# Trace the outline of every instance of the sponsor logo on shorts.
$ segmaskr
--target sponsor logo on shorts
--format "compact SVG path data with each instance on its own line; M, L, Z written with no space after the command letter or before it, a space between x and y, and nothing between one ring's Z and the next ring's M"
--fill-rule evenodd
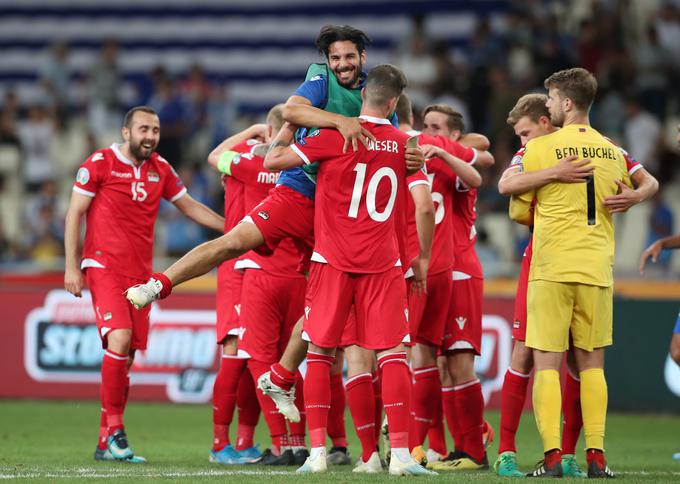
M83 185L87 184L90 178L89 170L86 167L82 167L78 170L76 178L77 183Z
M456 317L455 320L460 330L463 330L467 321L467 318L465 317Z
M215 374L218 368L219 360L215 342L215 310L166 310L153 306L149 316L150 324L147 351L137 351L131 375L134 384L164 386L169 400L177 402L196 403L210 402ZM53 290L48 293L43 306L33 309L25 320L24 363L27 372L33 380L42 382L99 384L101 379L101 366L103 350L89 291L83 291L83 297L76 300L65 290ZM105 321L111 319L112 313L107 311L101 319Z
M260 210L259 212L258 210L258 217L259 215L262 219L267 220L269 219L269 214L268 212L264 210Z

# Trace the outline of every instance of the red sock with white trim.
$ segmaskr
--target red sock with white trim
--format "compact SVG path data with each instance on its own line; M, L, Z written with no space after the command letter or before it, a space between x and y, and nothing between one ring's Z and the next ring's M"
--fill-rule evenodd
M413 370L414 379L412 387L412 403L411 407L412 423L411 430L409 431L410 449L422 445L433 422L434 407L431 403L441 395L441 385L439 377L439 371L436 365L432 365Z
M441 392L441 381L440 383L438 393L437 393L441 398L434 398L433 405L434 410L433 415L433 423L428 432L428 448L444 456L448 455L447 454L446 438L444 433L443 414Z
M477 379L454 386L456 410L460 425L460 430L464 443L465 452L474 459L479 462L483 459L485 452L483 444L483 434L484 426L483 413L484 403L480 381Z
M213 451L217 452L230 443L229 431L237 401L237 393L239 386L239 382L244 372L246 365L246 360L230 355L222 355L220 367L215 380L213 388L213 431L214 435L213 446Z
M289 392L296 382L296 373L288 370L279 363L278 362L271 365L270 370L270 378L272 383Z
M101 371L104 397L104 408L106 409L108 430L110 436L116 431L124 428L123 421L123 415L125 403L125 394L128 381L128 371L127 366L128 360L128 356L107 349L104 354Z
M304 381L300 372L296 370L295 397L295 404L300 414L300 421L296 423L294 422L288 422L288 426L290 431L290 445L295 448L298 447L305 447L306 431L306 413L304 405Z
M442 387L442 406L446 421L447 427L454 441L454 449L458 451L464 451L464 442L461 434L455 399L456 393L453 386L446 387Z
M530 375L525 375L509 368L505 375L502 389L501 404L500 433L499 454L508 451L516 452L515 436L518 429L522 411L525 403Z
M363 462L367 462L371 455L376 450L377 440L375 428L380 426L380 422L375 422L375 398L373 392L373 386L372 375L368 373L364 373L348 378L346 386L347 398L355 430L362 447L362 457Z
M248 371L243 371L240 376L236 398L236 403L238 411L238 422L237 431L236 450L243 450L254 446L253 437L261 412L253 379Z
M100 396L101 404L100 419L99 432L98 445L97 447L101 450L106 450L108 447L107 441L108 437L108 424L106 410L104 407L104 388L103 383L100 387Z
M387 415L389 432L390 444L393 452L398 449L405 449L408 454L408 434L410 415L411 384L410 377L410 371L407 361L405 352L383 354L377 361L382 374L383 381L382 387L383 405Z
M580 395L580 380L575 378L568 372L567 372L562 401L562 409L564 420L562 439L562 454L575 454L575 450L583 425Z
M288 430L286 424L284 416L279 413L273 400L267 396L263 394L261 390L257 389L256 392L261 409L269 430L272 443L272 451L275 455L279 455L282 446L281 439L288 434ZM269 370L269 364L257 361L250 359L248 361L248 368L254 381L257 381L260 376Z
M325 448L328 418L331 400L330 389L330 375L331 367L334 361L334 357L308 351L307 356L307 370L304 388L304 399L306 409L311 448Z
M345 414L346 401L345 386L344 388L342 373L338 373L330 375L331 395L331 406L329 411L327 431L328 435L332 442L332 447L343 447L347 448L348 444L346 435L344 414Z

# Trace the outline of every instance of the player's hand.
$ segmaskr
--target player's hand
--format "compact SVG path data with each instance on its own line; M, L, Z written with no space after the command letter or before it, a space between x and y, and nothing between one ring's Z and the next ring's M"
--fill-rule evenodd
M343 137L345 141L343 147L343 153L346 153L349 146L351 145L353 151L358 151L358 141L361 141L368 149L368 141L371 140L375 141L375 136L362 126L363 120L355 117L343 117L345 116L339 118L336 124L337 129Z
M406 168L407 174L412 174L423 168L425 160L425 156L423 151L420 146L415 148L406 148L405 153Z
M66 268L65 272L64 281L64 286L66 290L72 294L77 297L82 297L82 290L84 286L84 278L82 272L77 268Z
M570 156L559 161L554 167L554 173L557 181L565 183L576 183L585 182L589 176L593 175L594 168L591 164L591 160L587 159L584 159L578 162L574 162L579 158L576 156Z
M269 134L269 128L267 124L262 123L258 123L250 126L250 136L261 141L265 141Z
M429 144L425 144L420 146L423 152L424 158L427 159L438 157L441 157L442 153L444 150L439 147Z
M644 270L648 259L651 257L652 263L656 263L657 260L660 254L663 249L663 247L660 241L656 241L644 250L641 255L639 265L639 271L641 275L644 275Z
M615 180L619 188L617 195L606 197L604 201L604 206L612 213L619 213L626 212L631 207L642 201L638 193L623 183L619 180Z
M411 286L411 291L416 293L419 295L423 295L427 293L427 273L429 264L429 260L417 257L411 262L411 267L414 273L414 281Z

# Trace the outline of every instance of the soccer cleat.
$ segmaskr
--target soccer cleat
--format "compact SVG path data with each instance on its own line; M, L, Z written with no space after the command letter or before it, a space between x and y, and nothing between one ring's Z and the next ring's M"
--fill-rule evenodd
M305 461L295 472L301 474L306 473L323 473L327 472L326 453L326 449L322 448L319 452L314 459L310 456Z
M347 447L332 447L329 452L327 458L327 464L332 465L347 465L351 464L351 459Z
M587 478L615 478L616 476L614 472L609 468L605 460L601 466L597 461L593 460L588 464Z
M211 450L209 456L209 461L213 463L217 463L229 465L240 464L244 463L243 459L239 452L234 449L230 444L224 446L225 447L218 451Z
M297 449L292 451L293 453L293 465L295 465L299 466L303 465L306 460L309 456L310 455L309 451L305 448L299 448Z
M108 449L114 459L119 460L123 460L128 459L134 456L134 453L129 444L124 430L119 429L109 436L107 441L108 445Z
M277 409L285 418L291 422L300 422L300 413L295 404L295 390L294 386L289 392L271 382L270 372L266 372L258 378L258 387L262 392L273 400Z
M262 454L259 448L259 444L248 448L237 451L244 463L250 463L254 462L260 458Z
M537 462L535 470L531 472L526 474L526 477L542 477L559 478L563 477L563 471L561 461L557 461L552 467L548 467L544 460Z
M411 457L419 464L424 467L426 467L428 462L427 457L426 459L426 454L422 446L417 446L412 449L411 453Z
M484 420L483 443L485 449L487 449L494 439L495 433L493 428L488 421Z
M104 449L100 449L99 447L96 447L94 455L94 460L99 461L114 461L116 460L112 455L108 448Z
M584 478L588 477L587 473L583 471L577 462L573 454L562 454L562 461L563 477Z
M403 462L398 458L393 456L390 460L389 467L389 474L392 475L404 475L402 476L411 475L415 476L426 475L437 475L437 473L424 467L417 462L410 456L407 461Z
M444 455L437 452L432 449L428 449L426 452L426 457L428 464L431 462L435 462L442 461L445 457Z
M287 449L280 454L281 455L276 455L272 453L271 449L265 449L265 451L261 454L260 458L251 462L253 463L262 465L281 466L286 466L294 464L294 455L292 449Z
M466 453L461 452L459 457L456 459L433 463L429 468L439 471L457 471L480 470L484 470L489 469L488 459L486 453L481 461L477 461Z
M524 477L524 474L518 468L515 452L507 451L500 454L494 464L493 467L497 475L504 477Z
M153 278L145 283L132 286L125 291L126 297L131 304L137 309L140 309L145 307L155 300L159 298L163 286L161 282Z
M366 474L383 473L383 468L380 457L378 452L373 452L368 460L369 461L364 462L360 457L357 462L352 472L357 473L368 473Z

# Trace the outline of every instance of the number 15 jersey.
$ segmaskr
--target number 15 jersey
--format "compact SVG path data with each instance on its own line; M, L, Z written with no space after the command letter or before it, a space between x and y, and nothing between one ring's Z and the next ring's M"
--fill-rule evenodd
M578 156L578 160L590 159L594 168L594 178L586 183L551 183L534 191L523 194L520 198L523 202L530 202L535 196L536 202L534 216L533 250L529 280L543 280L559 282L572 282L607 287L613 285L614 241L614 227L612 216L603 204L605 198L616 194L618 190L617 180L631 186L625 159L620 150L589 125L569 125L553 133L536 138L527 143L523 157L519 163L523 171L535 171L553 166L562 159L573 155Z
M290 147L307 163L311 160L319 162L316 192L315 219L315 249L311 260L328 264L341 271L353 273L380 273L400 264L394 213L399 189L403 188L406 175L405 160L405 146L408 135L394 128L387 119L361 116L366 122L362 125L375 136L376 141L369 141L369 149L360 143L356 153L349 148L346 154L342 152L344 140L338 131L322 129L318 135L306 138Z

